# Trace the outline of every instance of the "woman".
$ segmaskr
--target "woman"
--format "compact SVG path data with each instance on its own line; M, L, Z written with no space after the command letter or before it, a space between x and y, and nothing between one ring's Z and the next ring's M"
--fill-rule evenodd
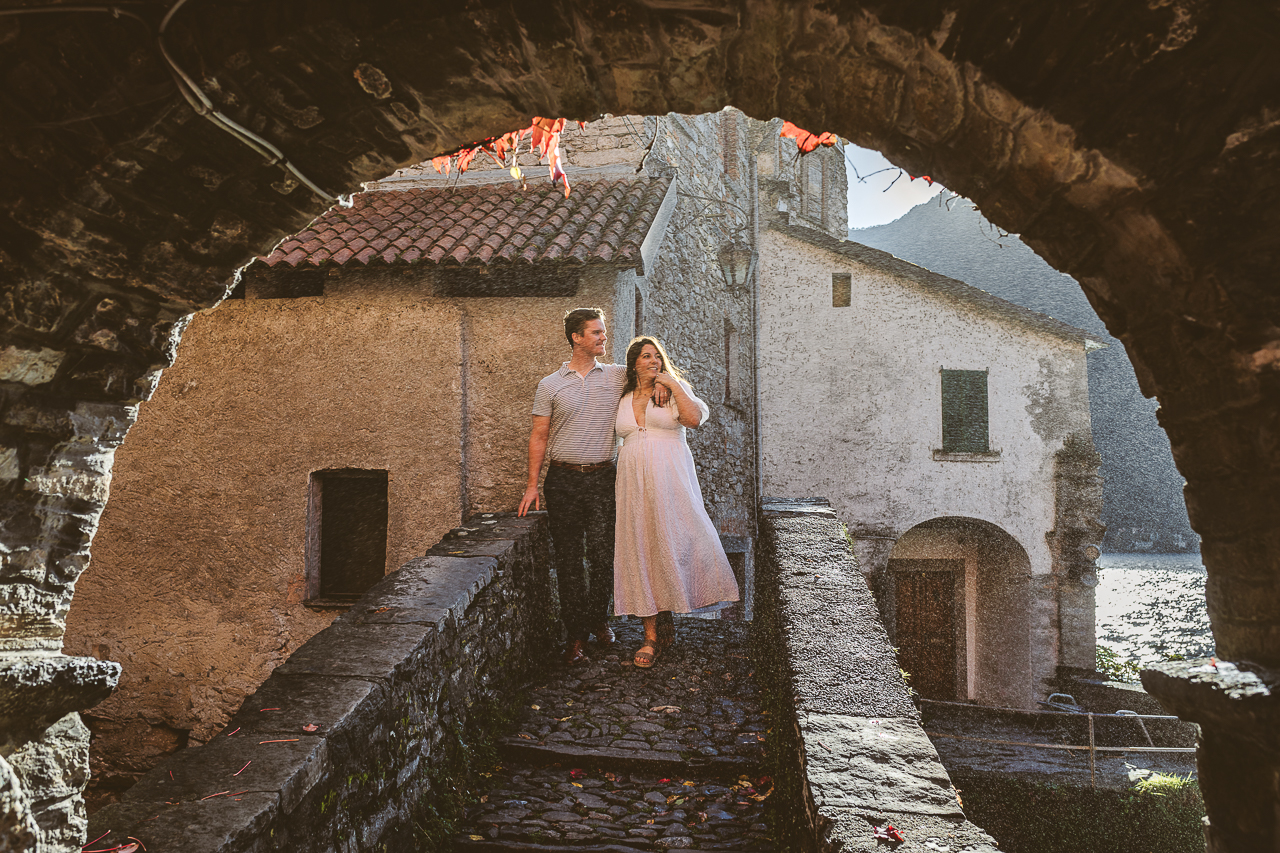
M636 667L650 668L668 644L659 640L657 614L666 611L685 613L739 600L737 584L716 531L705 510L692 456L685 440L685 429L700 426L710 411L676 372L660 342L646 335L632 340L627 353L627 376L614 427L624 443L619 452L616 478L617 520L615 544L615 607L617 614L641 616L646 640L633 657ZM658 408L651 398L659 385L671 390L669 404Z

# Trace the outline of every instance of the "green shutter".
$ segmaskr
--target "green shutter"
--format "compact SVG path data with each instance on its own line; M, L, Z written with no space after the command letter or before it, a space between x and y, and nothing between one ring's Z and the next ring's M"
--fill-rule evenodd
M988 415L988 372L941 369L942 398L943 450L950 452L989 452Z

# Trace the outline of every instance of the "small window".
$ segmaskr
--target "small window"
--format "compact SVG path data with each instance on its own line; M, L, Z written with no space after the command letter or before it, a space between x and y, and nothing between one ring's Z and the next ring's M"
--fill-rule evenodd
M988 371L941 369L942 406L942 448L944 452L965 453L989 453L988 410Z
M811 218L820 220L824 218L824 164L821 153L816 152L805 156L804 165L802 194L803 214Z
M384 576L387 556L388 496L388 472L383 470L344 469L314 472L311 477L307 553L307 597L339 603L355 601Z
M851 307L851 274L847 273L837 273L832 275L832 307L836 308Z
M643 321L644 300L641 288L635 285L634 312L634 336L637 337L643 334Z
M728 318L724 318L724 342L725 378L724 401L728 403L737 403L739 398L738 388L741 372L739 346L740 348L739 334Z

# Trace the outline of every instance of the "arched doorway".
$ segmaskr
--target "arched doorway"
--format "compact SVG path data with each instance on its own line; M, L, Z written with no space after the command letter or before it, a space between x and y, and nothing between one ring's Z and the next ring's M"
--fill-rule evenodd
M900 537L890 553L886 608L891 638L898 650L900 666L910 674L909 685L925 699L971 701L1006 707L1035 707L1036 695L1032 648L1033 626L1029 582L1031 566L1026 551L1009 533L988 522L962 517L940 517L916 525Z

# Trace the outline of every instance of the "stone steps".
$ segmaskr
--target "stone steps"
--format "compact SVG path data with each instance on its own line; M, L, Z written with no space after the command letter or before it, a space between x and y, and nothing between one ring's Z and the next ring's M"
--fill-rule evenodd
M455 837L455 848L473 853L650 853L665 850L768 852L775 849L765 805L769 789L764 760L769 731L747 647L748 624L721 620L680 619L678 644L650 670L636 669L630 655L643 639L638 621L621 622L616 628L620 647L613 653L594 650L591 663L575 668L556 667L546 681L534 687L515 732L498 743L502 766L493 772L490 790L468 810L466 822Z

